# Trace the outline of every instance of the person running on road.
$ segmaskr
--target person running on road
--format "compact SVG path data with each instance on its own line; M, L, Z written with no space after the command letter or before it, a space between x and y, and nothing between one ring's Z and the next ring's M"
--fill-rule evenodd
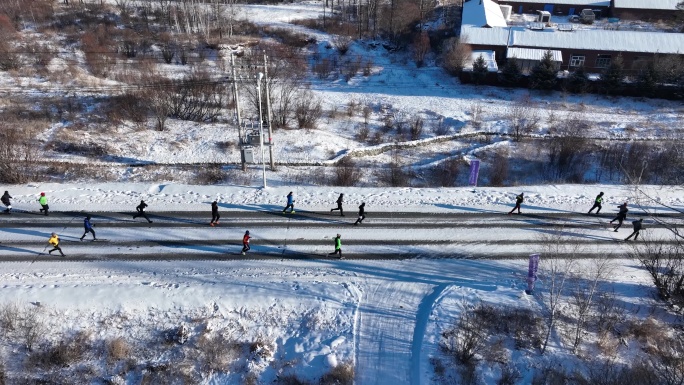
M141 200L140 205L136 206L137 214L133 215L133 219L134 219L141 216L145 218L148 222L149 223L153 223L146 214L144 210L148 205L143 201L145 200Z
M48 253L50 254L54 251L59 251L62 257L66 256L65 255L59 246L60 240L57 234L53 232L52 234L51 232L51 237L49 238L48 243L53 246L53 249L49 250Z
M344 216L343 212L343 208L342 206L344 198L344 195L345 194L341 193L338 198L336 202L337 204L337 208L334 208L330 210L331 213L336 210L339 210L342 217L343 216Z
M361 202L363 203L359 206L358 218L354 225L357 225L361 223L365 218L365 202Z
M89 232L93 235L93 240L97 240L95 232L93 229L93 226L90 221L92 216L88 215L84 220L84 233L80 239L82 242L84 238Z
M618 223L614 228L614 232L617 232L620 227L622 226L623 222L626 218L628 211L629 211L627 207L627 202L625 202L621 205L617 206L619 209L619 211L617 215L614 219L610 221L611 225L614 221L618 221Z
M516 196L516 202L515 207L507 214L511 215L517 208L518 214L522 213L520 211L521 205L524 200L524 193L520 192L522 193Z
M217 200L213 201L211 205L212 217L210 224L212 226L218 225L219 223L220 215L218 212L218 205Z
M624 241L628 241L633 235L636 242L640 232L643 228L642 226L643 218L642 218L632 222L633 228L633 233L628 236Z
M246 231L243 237L243 248L241 254L244 255L251 249L249 243L251 238L250 233L249 231Z
M327 254L330 255L328 256L338 254L338 258L340 259L344 258L342 257L341 240L341 235L339 234L337 234L335 239L334 240L335 247L335 251L331 253Z
M47 200L47 198L44 192L41 192L40 196L38 200L40 204L43 207L39 210L44 213L45 214L43 215L48 216L48 212L49 208Z
M6 210L5 208L4 212L9 214L11 210L11 203L10 199L12 199L12 198L6 190L0 199L0 201L6 206Z
M596 214L600 214L599 213L602 208L602 205L601 205L604 193L605 192L600 192L595 199L594 205L592 207L588 212L587 214L589 214L596 208L598 208Z
M284 214L289 207L291 209L290 213L295 213L294 209L294 205L293 192L289 192L289 193L287 196L287 204L285 208L284 207L283 212Z

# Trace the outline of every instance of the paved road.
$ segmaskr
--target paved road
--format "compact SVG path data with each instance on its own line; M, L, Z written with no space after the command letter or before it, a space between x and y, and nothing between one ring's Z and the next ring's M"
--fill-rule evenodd
M143 218L133 219L129 212L92 213L92 221L102 242L78 241L82 233L83 212L54 212L47 216L32 212L18 212L0 216L0 261L30 261L57 260L62 258L46 254L46 241L52 231L59 233L68 260L175 260L288 258L295 259L329 258L327 253L332 251L332 239L336 233L342 234L345 259L397 259L421 257L450 258L516 258L543 251L548 243L556 244L558 256L569 256L563 249L579 243L584 248L571 254L575 257L589 257L599 254L623 256L631 250L622 239L631 232L631 220L644 217L647 230L642 233L648 237L667 236L667 228L659 220L684 226L682 219L667 214L654 218L632 214L617 234L608 225L614 214L590 215L554 211L516 215L483 211L467 213L371 212L361 226L352 226L357 217L351 213L344 217L336 213L299 211L295 214L283 214L279 212L251 211L228 212L224 210L220 227L209 227L207 213L187 212L171 212L147 213L153 223L147 223ZM254 235L252 251L246 256L240 255L241 237L246 228Z

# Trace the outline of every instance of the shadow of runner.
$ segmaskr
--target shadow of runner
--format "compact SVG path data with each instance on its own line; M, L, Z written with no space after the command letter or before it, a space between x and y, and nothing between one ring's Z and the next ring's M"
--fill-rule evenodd
M0 249L6 250L8 251L26 253L38 255L42 254L42 252L38 252L33 250L26 249L10 246L6 246L1 243L0 244Z

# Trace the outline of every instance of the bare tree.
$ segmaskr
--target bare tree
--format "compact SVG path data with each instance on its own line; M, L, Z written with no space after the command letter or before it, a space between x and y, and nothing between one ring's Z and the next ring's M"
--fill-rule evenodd
M541 119L539 115L535 110L531 104L531 100L528 96L517 100L513 103L509 109L508 119L509 119L511 126L511 130L514 140L520 141L524 135L527 135L536 129Z
M576 266L576 257L580 252L582 248L578 241L569 243L561 241L565 236L566 231L562 227L557 229L552 233L540 237L544 247L540 264L540 271L539 275L543 280L545 290L541 291L540 296L545 307L546 331L540 354L544 354L548 345L551 335L554 331L558 317L558 314L562 299L566 292L568 279L569 279Z
M471 53L470 45L467 42L467 36L462 36L459 38L448 38L443 44L442 50L444 54L442 65L450 74L457 75L463 68L470 57Z
M0 123L0 182L9 183L22 183L27 181L35 176L35 161L39 155L38 145L34 140L36 128L32 123L19 124L19 122L8 122L3 119Z
M658 292L659 296L662 300L680 307L684 306L684 245L678 242L676 245L665 244L660 240L645 240L640 247L634 247L631 253L633 257L639 261L649 274Z
M412 45L412 49L415 63L418 67L422 67L424 64L425 58L430 51L430 40L428 35L426 31L422 31L421 33L417 34L413 41Z
M610 270L614 267L610 260L604 255L592 259L589 264L588 270L582 270L573 274L571 282L571 302L574 308L575 326L574 339L572 345L574 353L576 352L583 339L583 332L585 331L589 316L596 299L601 281L605 280Z

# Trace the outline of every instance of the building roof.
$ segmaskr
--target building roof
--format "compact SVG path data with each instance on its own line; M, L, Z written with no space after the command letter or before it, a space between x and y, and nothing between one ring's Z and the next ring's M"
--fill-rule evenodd
M481 55L485 61L487 65L488 72L498 72L498 67L495 58L495 52L488 50L476 50L472 51L469 60L467 60L464 66L465 70L473 70L473 64Z
M549 50L543 49L521 48L509 47L507 50L506 57L509 58L515 57L516 59L525 60L541 61L545 54ZM552 55L552 60L555 62L562 62L562 55L560 51L556 50L550 50Z
M660 10L675 10L677 5L681 0L614 0L614 7L618 9L637 9Z
M561 5L566 5L596 7L610 7L610 0L603 1L599 0L502 0L502 2L509 3L534 3L546 5L546 4ZM662 1L660 0L654 0L657 1Z
M589 50L675 54L684 54L684 34L678 33L646 32L601 30L580 30L572 32L556 32L552 30L536 31L523 31L517 30L512 32L509 42L511 46L522 47Z
M463 25L461 29L460 37L465 42L472 45L495 45L504 46L508 45L509 33L509 28L481 28L467 25Z
M479 27L506 27L507 24L499 5L491 0L471 0L463 4L462 21L462 25L467 25Z

